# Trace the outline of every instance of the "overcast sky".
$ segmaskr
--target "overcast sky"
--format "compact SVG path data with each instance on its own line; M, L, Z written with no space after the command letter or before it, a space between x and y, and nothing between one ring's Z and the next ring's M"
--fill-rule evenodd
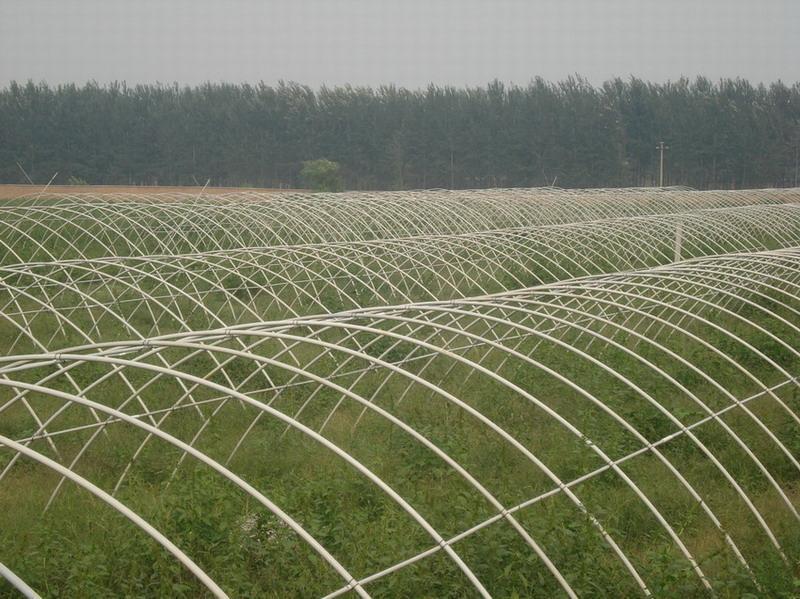
M374 85L389 83L418 88L430 82L464 85L483 84L492 79L524 84L537 75L555 81L577 72L596 84L614 76L637 76L656 81L703 75L713 78L743 76L755 82L800 81L800 0L216 0L0 0L0 87L12 80L59 82L109 81L198 83L203 81L258 82L296 81L314 86L339 84Z

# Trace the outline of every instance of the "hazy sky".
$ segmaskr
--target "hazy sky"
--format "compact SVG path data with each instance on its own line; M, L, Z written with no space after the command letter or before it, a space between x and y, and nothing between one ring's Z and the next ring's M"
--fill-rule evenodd
M800 0L228 0L0 0L0 87L11 81L84 82L88 80L140 82L265 81L291 80L316 86L346 83L375 85L388 82L416 88L429 82L476 85L495 79L524 84L537 75L553 81L578 72L596 84L614 76L637 76L656 81L703 74L712 78L743 76L754 81L800 81Z

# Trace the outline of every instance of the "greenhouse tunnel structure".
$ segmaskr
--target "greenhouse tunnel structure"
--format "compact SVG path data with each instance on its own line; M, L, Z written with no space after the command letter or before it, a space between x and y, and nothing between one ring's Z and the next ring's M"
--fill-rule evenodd
M562 191L549 189L330 195L265 198L32 198L0 209L0 225L39 242L9 242L0 282L0 530L12 531L13 545L49 559L29 560L3 542L0 576L25 595L44 592L56 564L90 545L100 552L68 566L129 593L166 592L143 568L175 581L185 594L291 596L590 596L602 591L625 597L789 592L800 562L800 209L800 191L698 192L683 189ZM201 235L137 237L141 244L120 245L126 231L147 229L154 221L200 227L199 213L220 226L245 206L251 227L207 244ZM276 239L293 202L314 214L330 228ZM44 238L30 228L42 206L56 207ZM132 554L140 565L126 580L111 571ZM86 236L69 233L82 222L71 213L92 214ZM461 222L446 215L464 203ZM364 221L344 217L351 204Z

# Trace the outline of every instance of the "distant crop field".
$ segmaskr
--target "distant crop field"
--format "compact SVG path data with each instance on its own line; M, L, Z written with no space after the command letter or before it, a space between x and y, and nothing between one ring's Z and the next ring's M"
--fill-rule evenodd
M560 190L528 189L310 194L227 193L223 199L72 194L7 203L0 213L0 594L58 597L724 597L795 597L800 578L800 190L701 192L685 189Z

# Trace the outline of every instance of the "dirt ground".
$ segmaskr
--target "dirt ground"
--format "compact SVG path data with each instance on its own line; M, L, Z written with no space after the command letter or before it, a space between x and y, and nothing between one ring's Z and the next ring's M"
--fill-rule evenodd
M96 185L75 186L67 185L51 185L47 190L47 194L70 193L166 193L171 192L200 193L202 186L130 186ZM0 184L0 200L14 198L25 195L38 194L45 186L14 184ZM247 191L269 192L305 191L296 189L247 188L233 187L207 187L203 194L216 194Z

